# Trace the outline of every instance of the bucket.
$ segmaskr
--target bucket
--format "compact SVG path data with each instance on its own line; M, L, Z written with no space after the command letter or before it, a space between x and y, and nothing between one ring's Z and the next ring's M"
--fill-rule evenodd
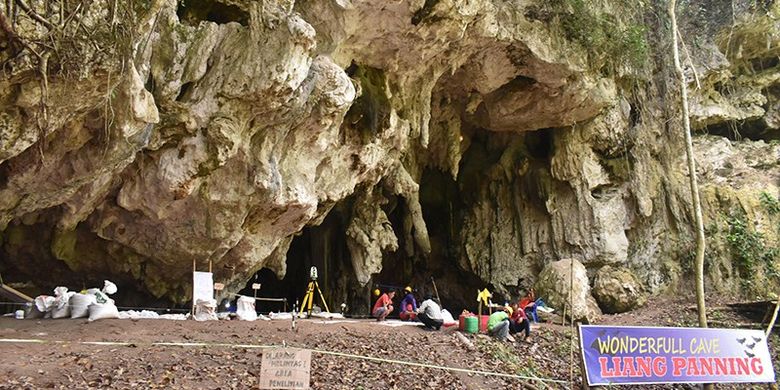
M459 322L458 329L461 331L465 331L465 318L468 316L464 314L460 314L459 318Z
M488 325L489 315L481 315L479 319L479 331L487 333L488 329Z
M478 332L477 323L477 317L475 316L468 316L464 318L464 324L465 330L467 333L471 333L473 334Z

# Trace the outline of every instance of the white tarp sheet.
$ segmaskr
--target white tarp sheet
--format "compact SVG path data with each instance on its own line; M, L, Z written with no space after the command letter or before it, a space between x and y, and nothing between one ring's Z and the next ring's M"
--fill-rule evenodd
M208 272L199 272L195 271L193 274L193 302L197 302L199 300L206 301L210 301L214 300L214 286L212 273Z

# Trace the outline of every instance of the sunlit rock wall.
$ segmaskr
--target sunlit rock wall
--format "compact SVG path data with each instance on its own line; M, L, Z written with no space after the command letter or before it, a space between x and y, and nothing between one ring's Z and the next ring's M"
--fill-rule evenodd
M18 281L30 280L41 287L111 277L131 288L176 301L187 301L192 262L200 269L212 264L217 278L236 291L261 267L285 275L291 241L306 227L320 224L337 204L348 210L345 235L350 257L356 288L369 283L391 253L473 276L505 295L533 284L544 265L562 258L580 259L591 277L604 265L631 269L651 293L689 278L684 257L691 248L690 206L676 88L670 69L664 4L617 3L577 9L578 2L457 1L241 0L128 2L115 10L112 2L94 0L87 10L31 3L46 24L15 8L3 10L4 67L0 112L0 271ZM732 19L706 18L720 11L695 3L682 11L683 24L694 31L704 11L708 36L692 34L686 56L694 125L721 135L747 121L758 140L777 130L777 6L731 6ZM696 141L707 217L720 215L724 191L745 207L751 222L761 191L777 197L776 147L748 146L708 138ZM711 275L745 279L757 268L737 270L727 242L715 253ZM53 33L66 43L52 51L37 42ZM434 170L451 184L440 188L424 180ZM764 164L753 163L748 153L774 151ZM733 154L743 169L725 168L723 153ZM587 20L609 21L610 31ZM401 222L391 223L391 213L401 213ZM70 47L79 57L60 55Z

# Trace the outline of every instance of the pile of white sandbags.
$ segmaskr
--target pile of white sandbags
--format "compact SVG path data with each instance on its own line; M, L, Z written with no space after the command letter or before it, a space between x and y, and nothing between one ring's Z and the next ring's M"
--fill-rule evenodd
M89 321L94 321L99 319L118 318L118 310L113 300L107 296L117 292L117 285L105 279L103 289L92 288L80 293L69 291L67 287L58 287L54 289L55 297L42 295L35 298L32 310L28 318L80 318L89 317Z

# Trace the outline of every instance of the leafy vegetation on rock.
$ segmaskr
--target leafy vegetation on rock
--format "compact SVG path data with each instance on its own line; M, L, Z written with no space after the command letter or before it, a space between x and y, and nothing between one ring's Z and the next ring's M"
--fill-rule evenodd
M770 243L762 232L750 227L744 211L740 210L731 213L726 219L728 230L725 236L732 252L734 263L741 279L743 286L748 287L755 275L759 270L764 272L767 277L774 278L780 276L775 263L780 255L780 248ZM780 211L780 202L770 194L764 192L760 195L761 203L769 214L774 215Z
M594 61L604 63L606 67L613 71L623 66L629 66L637 69L642 68L648 59L649 47L646 37L647 28L644 24L632 21L629 17L623 24L615 15L599 11L589 0L551 0L546 5L546 11L552 16L558 19L566 37L585 48ZM631 1L622 0L614 3L618 9L633 10L643 6Z

